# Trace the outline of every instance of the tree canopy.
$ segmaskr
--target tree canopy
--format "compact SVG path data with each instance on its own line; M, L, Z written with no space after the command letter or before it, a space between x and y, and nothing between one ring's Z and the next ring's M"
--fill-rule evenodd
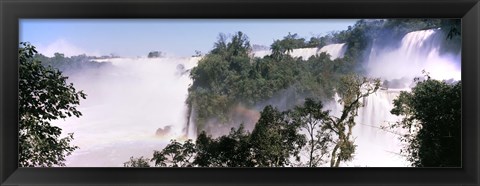
M130 157L130 160L124 163L124 167L150 167L150 159L146 158L144 158L143 156L138 158Z
M394 100L394 107L391 111L392 114L402 116L402 120L396 123L392 124L391 128L402 128L409 131L400 138L408 144L402 151L408 158L412 165L418 167L457 167L461 166L461 99L461 81L453 83L449 83L432 79L427 75L426 80L416 80L416 85L411 92L401 92L398 98Z
M77 147L69 144L73 139L73 133L69 134L65 137L61 138L62 129L56 126L50 125L52 120L62 119L73 116L80 117L82 113L75 108L82 98L86 99L86 94L81 91L77 91L71 83L69 85L66 81L68 77L63 76L61 72L50 67L43 66L40 61L34 59L34 56L37 52L34 46L21 42L19 50L19 164L23 167L40 167L63 166L66 156L70 155Z
M229 40L224 34L220 34L218 41L214 45L214 49L200 60L197 66L189 72L193 82L190 87L187 102L196 112L195 122L199 133L203 130L209 131L209 121L219 121L215 124L235 123L231 116L232 111L239 103L249 108L263 106L262 103L284 91L291 91L293 96L288 96L287 107L291 108L300 103L307 97L317 97L321 100L327 100L333 97L336 84L340 81L341 77L353 71L353 62L350 58L331 60L328 54L324 53L306 59L296 58L286 55L280 59L269 56L262 58L252 58L248 37L239 31ZM294 41L299 37L294 34L286 38Z

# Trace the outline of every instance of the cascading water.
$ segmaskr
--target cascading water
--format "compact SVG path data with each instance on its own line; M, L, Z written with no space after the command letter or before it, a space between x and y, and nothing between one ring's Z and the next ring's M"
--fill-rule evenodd
M345 43L342 43L338 44L333 44L327 45L321 48L320 51L317 52L317 54L324 52L325 52L331 55L331 59L333 60L337 58L343 58L345 53L347 49L347 47Z
M359 108L358 115L355 119L356 124L352 130L352 138L354 141L355 145L357 145L353 160L348 162L342 162L340 166L377 167L404 167L409 165L405 158L400 155L400 150L404 145L398 140L399 134L403 131L388 129L388 124L399 121L400 117L391 114L390 111L393 107L393 101L399 94L403 90L395 89L381 89L360 101L365 105ZM334 99L335 101L329 104L327 109L331 109L332 113L336 116L340 116L343 106L338 103L339 97L336 93Z
M307 48L293 49L289 54L293 57L302 57L302 59L306 60L310 57L323 52L330 54L332 60L336 59L337 58L343 58L345 52L347 47L344 43L339 43L341 44L333 44L327 45L319 49L320 48ZM257 51L252 54L256 57L263 57L271 54L271 51L267 50L263 50L261 51Z
M378 77L383 80L392 81L409 81L407 82L401 82L394 85L401 89L380 89L375 93L362 100L365 105L359 109L358 115L355 119L356 125L353 129L353 137L357 146L353 161L344 163L343 166L396 167L410 166L408 161L400 155L400 150L404 145L398 138L400 133L405 132L397 130L393 131L381 127L385 127L390 123L399 121L400 117L391 114L390 112L393 107L393 100L399 95L400 91L408 91L414 77L421 77L424 69L433 79L445 80L449 79L460 80L460 53L456 51L450 51L440 52L440 48L445 45L446 36L438 29L417 31L406 34L402 39L399 48L384 50L374 45L371 50L367 65L367 72L370 77ZM334 102L332 111L339 116L342 106ZM334 99L338 101L338 96Z
M172 139L182 140L186 138L196 138L193 122L190 127L186 127L188 111L185 102L188 92L188 87L191 81L187 70L195 66L199 58L196 58L122 58L105 60L113 64L108 68L94 69L69 75L69 81L74 83L76 89L83 90L87 95L87 99L83 100L77 108L84 114L79 118L69 118L65 121L58 121L57 125L62 128L64 134L73 132L75 138L72 143L80 148L67 157L66 166L109 167L122 166L131 156L138 157L143 156L151 159L154 150L160 150ZM185 136L186 130L188 130L188 136Z
M439 29L429 29L431 30L426 30L411 32L405 35L400 42L400 47L392 49L382 46L378 46L374 42L366 67L367 71L371 77L378 77L389 80L402 78L406 77L411 78L422 76L422 69L429 73L432 78L437 79L450 79L459 80L461 76L460 60L461 56L460 51L442 51L441 49L452 41L447 40L446 34Z

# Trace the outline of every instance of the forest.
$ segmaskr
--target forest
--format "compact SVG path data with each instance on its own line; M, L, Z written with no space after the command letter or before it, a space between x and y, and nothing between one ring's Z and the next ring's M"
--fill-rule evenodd
M440 51L460 50L461 39L460 21L445 19L384 19L378 20L360 20L346 30L334 32L320 37L303 38L294 33L272 43L270 47L271 54L261 57L255 57L248 36L240 31L230 35L220 34L211 51L202 55L198 65L188 72L192 82L188 89L188 96L185 101L189 111L188 115L194 119L186 125L195 125L196 139L173 139L163 149L153 149L152 157L132 157L124 163L123 167L340 167L342 162L347 162L353 159L356 152L356 145L352 132L359 109L364 106L363 100L383 88L388 88L388 82L379 78L367 76L365 65L374 41L380 46L396 48L395 42L409 32L440 28L448 43ZM67 76L80 68L104 68L112 64L94 62L94 57L82 56L66 57L58 53L50 58L37 53L34 46L21 42L19 53L20 73L19 105L20 117L20 166L62 166L64 159L79 147L68 144L73 138L73 134L60 139L61 128L49 125L49 120L82 115L76 108L81 98L88 99L87 94L76 90L73 84L66 83ZM398 137L407 144L399 154L406 157L413 167L461 167L461 81L434 80L426 70L421 77L409 80L414 84L410 91L402 91L395 101L390 113L403 118L383 130L403 129L408 131ZM344 57L331 60L329 53L321 53L305 59L289 55L294 49L320 47L334 43L345 43L347 48ZM245 108L259 113L254 123L243 123L244 118L237 116L238 110ZM325 106L332 101L336 101L342 106L338 116ZM159 52L148 56L161 57ZM301 158L300 154L306 154L306 158Z

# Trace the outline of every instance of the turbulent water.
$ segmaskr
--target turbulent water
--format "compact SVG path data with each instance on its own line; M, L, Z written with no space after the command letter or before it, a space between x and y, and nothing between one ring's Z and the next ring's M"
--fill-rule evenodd
M122 166L131 156L152 158L153 150L160 150L172 139L195 138L195 125L191 116L195 115L195 111L188 108L185 103L188 92L188 87L192 80L188 76L188 71L198 63L199 57L175 58L123 58L103 60L113 64L108 68L87 70L70 75L69 81L74 83L76 89L83 90L88 95L86 100L83 100L78 108L84 115L79 118L69 118L65 121L55 121L56 125L60 126L65 134L75 132L73 144L81 147L67 158L66 165L72 167L111 167ZM378 77L392 82L401 81L395 85L397 89L382 89L362 100L366 107L360 108L353 133L357 148L353 161L341 164L342 166L397 167L409 166L407 162L399 153L402 145L398 139L398 131L388 131L381 128L389 122L397 122L399 118L390 114L394 100L402 89L408 91L413 77L421 75L423 69L427 70L434 79L460 79L460 53L441 53L439 47L444 41L444 36L437 30L426 30L408 33L399 43L399 47L387 49L374 43L366 64L368 74L372 77ZM323 52L330 54L332 59L342 58L347 48L345 44L330 44L321 48L306 48L293 50L290 55L307 59L311 56ZM327 106L338 115L342 107L335 101ZM257 51L252 55L259 57L269 55L271 51Z

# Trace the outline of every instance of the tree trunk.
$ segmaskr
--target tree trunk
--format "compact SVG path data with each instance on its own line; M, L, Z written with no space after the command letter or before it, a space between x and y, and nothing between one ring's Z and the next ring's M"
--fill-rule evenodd
M336 154L337 149L338 151L339 145L338 143L337 143L334 148L332 152L331 162L330 163L330 167L334 167L335 163L336 164L335 162Z

